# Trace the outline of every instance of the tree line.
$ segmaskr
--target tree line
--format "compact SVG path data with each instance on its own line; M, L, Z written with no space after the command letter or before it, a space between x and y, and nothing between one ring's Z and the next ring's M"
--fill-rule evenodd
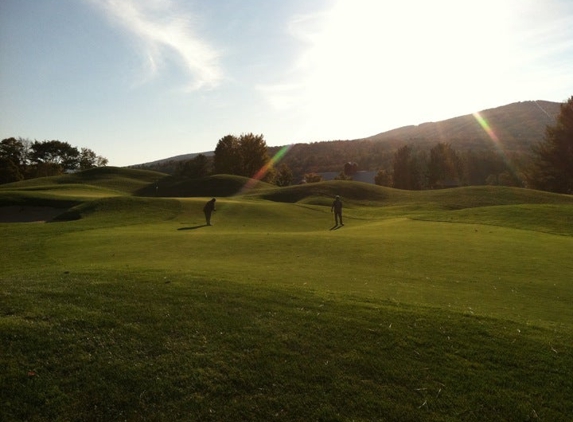
M67 172L90 169L96 167L106 166L109 161L105 158L98 155L92 150L88 148L77 148L68 143L56 140L44 141L31 141L27 139L11 137L0 141L0 183L8 183L33 178L58 175Z
M291 170L284 163L277 166L272 165L268 147L262 134L258 135L247 133L239 136L229 134L219 140L212 157L200 154L191 159L177 162L169 161L162 163L158 166L154 166L153 169L189 178L198 178L213 174L226 174L242 176L251 178L255 177L263 181L281 186L287 186L293 183L294 179Z
M523 173L517 169L507 157L491 151L466 151L461 153L453 148L451 144L440 142L428 150L420 149L408 144L401 147L394 153L390 167L378 170L375 179L375 184L408 190L437 189L451 187L474 185L500 185L520 187L524 186Z
M555 125L547 127L544 139L532 147L531 154L505 154L489 149L458 151L448 142L440 142L433 145L413 141L405 145L391 142L355 141L335 141L292 145L277 166L271 158L279 154L280 147L268 147L262 134L225 135L218 142L212 157L200 154L189 160L165 162L153 165L137 166L183 177L198 178L212 174L231 174L258 179L281 186L304 182L308 183L322 181L321 172L340 171L337 180L351 180L359 169L376 171L375 184L409 190L432 189L470 185L499 185L525 187L567 194L573 194L573 97L563 103ZM83 170L107 165L108 160L87 148L78 149L65 142L55 140L41 142L10 138L0 142L0 184L36 177L57 175L69 171Z
M449 143L425 144L411 143L397 146L369 141L331 141L306 144L294 144L276 168L270 168L262 180L282 186L293 183L322 181L321 173L338 172L337 180L352 180L352 176L359 170L377 171L376 184L405 189L431 189L467 185L494 185L525 186L525 169L530 158L514 153L508 156L490 149L470 150L457 150ZM228 135L219 140L213 156L200 155L188 160L178 161L172 160L136 167L143 168L180 176L196 178L212 174L233 174L251 177L255 174L256 163L262 167L279 151L281 147L267 147L262 135L247 134L239 136ZM259 155L250 161L250 166L246 161L249 154ZM253 142L259 144L260 150L248 147ZM350 163L353 167L351 171L347 168Z
M448 142L439 142L431 146L414 142L404 145L368 141L335 141L292 145L278 167L268 166L270 157L278 153L281 147L267 147L263 135L245 134L240 136L228 135L218 141L213 157L207 157L202 154L183 162L169 162L162 164L171 167L169 173L187 177L201 177L210 174L233 174L253 178L261 168L268 167L259 179L282 186L303 182L309 183L322 181L321 172L341 171L336 179L350 181L359 168L376 172L375 183L379 185L411 190L432 189L473 185L499 185L532 188L562 193L573 193L573 96L563 104L555 126L547 127L545 138L531 149L530 154L503 153L490 149L458 151Z
M487 153L474 153L470 151L462 156L447 143L438 143L427 152L417 151L410 145L403 146L395 152L392 165L392 173L380 169L376 177L376 183L402 189L433 189L453 186L486 184L524 187L566 194L573 194L573 96L560 106L560 113L554 126L547 126L544 139L532 146L530 155L521 160L517 157L510 157L499 154Z

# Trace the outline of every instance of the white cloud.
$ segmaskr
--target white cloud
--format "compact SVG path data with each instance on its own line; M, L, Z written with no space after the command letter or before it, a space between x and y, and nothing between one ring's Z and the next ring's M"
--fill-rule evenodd
M196 21L190 13L185 13L177 9L171 0L87 0L106 13L108 17L126 29L136 40L146 63L147 73L144 79L158 75L167 65L172 60L180 65L187 76L186 88L190 91L205 88L213 88L219 85L224 77L219 61L219 55L216 49L200 38L195 31Z

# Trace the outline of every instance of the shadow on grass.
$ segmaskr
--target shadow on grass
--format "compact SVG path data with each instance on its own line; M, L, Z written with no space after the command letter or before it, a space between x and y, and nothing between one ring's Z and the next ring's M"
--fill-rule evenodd
M335 224L334 226L330 228L330 231L337 230L341 228L343 226L341 225Z
M207 227L210 225L204 224L202 225L201 225L190 227L183 227L176 230L180 231L189 230L194 230L205 227Z

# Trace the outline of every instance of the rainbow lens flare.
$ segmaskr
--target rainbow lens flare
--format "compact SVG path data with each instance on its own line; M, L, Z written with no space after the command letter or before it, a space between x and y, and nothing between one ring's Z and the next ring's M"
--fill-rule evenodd
M242 194L253 188L259 180L260 181L267 174L270 169L280 162L280 161L290 149L294 145L292 144L283 147L245 184L239 193Z
M473 115L477 121L484 130L488 135L496 144L500 149L499 139L489 124L487 120L483 117L481 115L479 112L474 112Z

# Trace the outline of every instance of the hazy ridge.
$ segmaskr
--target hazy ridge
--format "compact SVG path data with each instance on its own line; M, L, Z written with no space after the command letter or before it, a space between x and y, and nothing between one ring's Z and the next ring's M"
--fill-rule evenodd
M479 115L497 137L498 145L494 145L494 141L478 120L475 114L468 114L436 122L427 122L417 125L410 125L383 132L369 137L350 140L317 141L310 144L295 143L291 149L290 154L296 156L296 149L313 147L313 153L318 148L322 154L339 147L338 142L352 143L347 147L367 143L382 148L391 150L407 144L413 144L420 147L430 147L439 142L446 142L461 150L473 149L478 150L500 148L507 152L520 154L529 152L531 145L543 139L547 125L554 124L559 113L561 103L541 100L518 102L480 111ZM135 166L149 166L169 161L181 161L191 159L199 154L212 155L213 151L183 154L137 165ZM269 147L269 151L273 154L283 146Z

